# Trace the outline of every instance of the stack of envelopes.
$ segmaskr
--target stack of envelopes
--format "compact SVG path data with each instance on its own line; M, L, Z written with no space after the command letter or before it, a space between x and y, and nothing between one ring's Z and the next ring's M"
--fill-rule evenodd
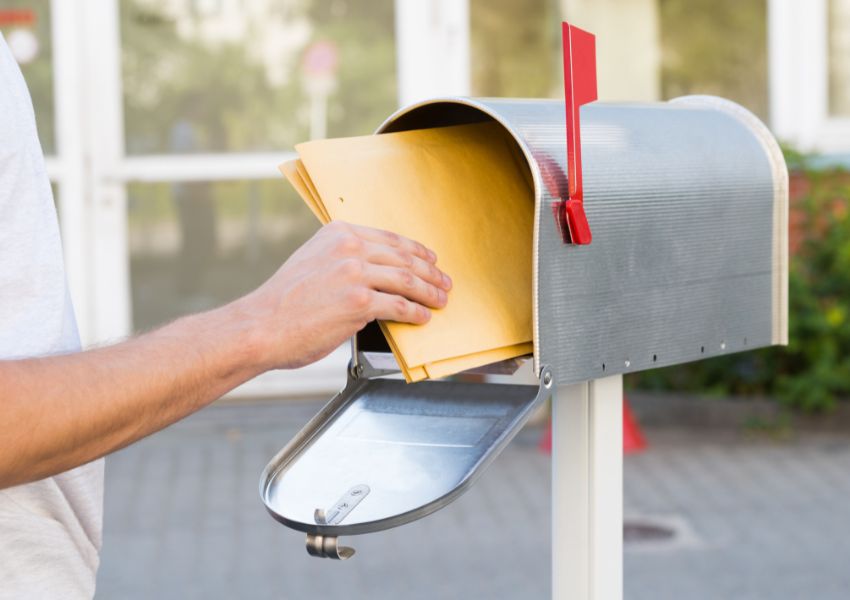
M439 266L453 281L446 308L434 310L431 320L423 326L381 321L380 326L408 382L441 377L532 352L532 243L534 208L530 173L517 145L497 123L483 123L359 137L313 141L296 146L300 158L281 165L281 170L322 223L338 220L393 231L422 243L436 252Z

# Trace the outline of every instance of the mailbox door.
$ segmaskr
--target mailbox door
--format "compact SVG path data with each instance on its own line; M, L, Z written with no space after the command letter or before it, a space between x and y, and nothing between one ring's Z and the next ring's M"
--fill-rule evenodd
M422 382L409 385L398 379L354 379L268 464L259 481L261 497L273 517L289 527L315 535L330 536L357 534L387 529L421 518L445 506L462 493L514 436L530 416L535 406L547 397L552 378L547 374L540 386L447 382Z

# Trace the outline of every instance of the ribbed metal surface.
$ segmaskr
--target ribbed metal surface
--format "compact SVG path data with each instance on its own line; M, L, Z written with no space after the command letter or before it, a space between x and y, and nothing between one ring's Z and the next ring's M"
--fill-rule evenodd
M536 209L534 266L535 364L552 366L558 385L684 362L769 345L785 340L787 252L783 254L787 224L787 173L775 143L755 117L731 102L700 97L659 104L591 104L582 109L582 145L585 207L594 238L589 246L564 245L550 211L559 189L566 190L564 109L562 102L545 100L469 99L434 100L402 110L385 122L383 132L496 118L513 134L528 158L535 185Z

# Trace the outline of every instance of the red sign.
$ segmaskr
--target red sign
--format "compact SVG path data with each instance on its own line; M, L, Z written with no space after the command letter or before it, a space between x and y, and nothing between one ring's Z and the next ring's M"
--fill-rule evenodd
M36 21L36 16L34 11L30 9L5 9L0 11L0 26L32 26Z
M597 100L597 86L595 52L595 38L592 34L564 22L563 27L563 48L565 88L567 156L569 196L563 208L563 214L572 244L590 244L592 237L583 206L583 192L581 158L580 125L580 106Z

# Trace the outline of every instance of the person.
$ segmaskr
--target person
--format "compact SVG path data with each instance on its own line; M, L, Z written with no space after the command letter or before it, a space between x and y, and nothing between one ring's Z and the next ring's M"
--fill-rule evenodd
M91 597L94 592L102 523L103 457L182 418L265 370L298 368L322 358L374 318L421 324L430 320L430 309L445 306L452 281L436 265L437 257L423 245L390 232L342 223L327 225L295 252L266 283L247 295L217 309L181 318L156 330L111 346L79 352L78 333L64 275L57 218L38 140L31 100L18 66L0 34L0 405L0 596L12 598Z

